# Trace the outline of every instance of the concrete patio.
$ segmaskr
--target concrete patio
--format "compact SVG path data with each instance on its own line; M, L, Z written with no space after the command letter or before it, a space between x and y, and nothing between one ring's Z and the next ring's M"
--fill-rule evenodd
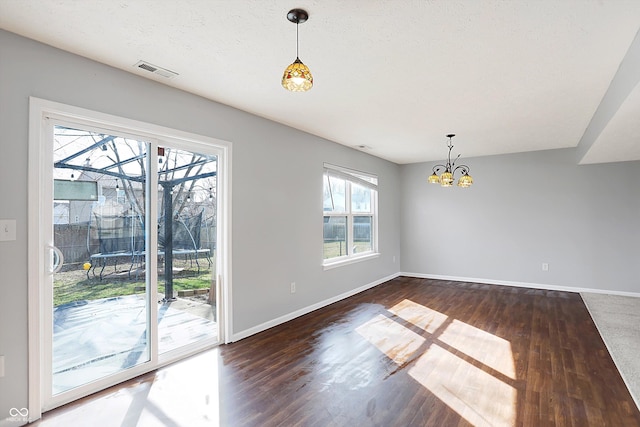
M56 307L53 314L54 322L53 353L53 393L56 394L125 369L147 360L146 308L144 294L77 302ZM160 354L202 340L215 341L219 335L215 317L215 306L193 299L179 299L168 303L158 303L158 342Z

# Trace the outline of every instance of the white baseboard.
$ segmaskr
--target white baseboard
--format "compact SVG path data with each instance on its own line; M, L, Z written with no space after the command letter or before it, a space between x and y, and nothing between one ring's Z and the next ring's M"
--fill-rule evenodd
M627 292L621 291L586 288L554 285L524 282L508 281L489 279L452 276L428 274L407 272L401 272L398 276L403 276L421 278L477 283L498 285L529 288L547 290L568 292L581 293L594 293L636 297L640 297L640 293Z
M303 308L263 323L232 335L231 342L237 341L289 321L331 304L349 297L398 277L401 273L396 273L380 279L336 296L309 306Z

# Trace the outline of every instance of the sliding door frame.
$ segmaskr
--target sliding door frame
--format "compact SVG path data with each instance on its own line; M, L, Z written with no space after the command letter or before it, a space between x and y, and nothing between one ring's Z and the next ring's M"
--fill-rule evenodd
M218 201L216 271L216 285L219 318L218 325L219 343L227 343L231 338L232 324L231 283L231 143L224 141L143 122L80 108L30 96L28 198L28 295L29 413L29 422L40 418L43 411L53 407L45 407L44 387L49 386L51 379L44 378L47 371L44 367L51 357L47 349L51 349L51 337L47 337L46 322L51 320L51 316L43 313L51 309L50 300L42 287L51 282L47 276L50 262L50 251L42 246L48 242L51 231L43 227L41 216L51 214L51 176L52 162L51 146L53 125L50 120L69 122L111 130L126 135L134 134L148 142L152 154L159 145L176 145L182 148L212 152L218 157L217 174ZM101 382L98 387L105 388L188 356L203 349L177 351L169 355L157 357L157 336L151 342L152 348L150 361L116 375L109 381ZM151 162L146 188L157 188L156 162ZM157 327L157 311L151 306L151 324ZM156 247L157 235L149 234L149 247ZM157 207L157 195L151 190L151 208ZM55 407L74 399L55 401ZM158 279L152 277L153 283Z

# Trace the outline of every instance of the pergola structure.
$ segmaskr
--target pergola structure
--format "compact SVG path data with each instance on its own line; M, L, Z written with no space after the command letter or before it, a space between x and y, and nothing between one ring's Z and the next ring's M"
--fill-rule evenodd
M146 164L148 146L145 142L127 138L60 126L56 126L56 137L60 149L54 155L54 170L71 170L71 181L76 171L79 175L84 172L98 177L110 176L116 180L120 180L130 201L135 204L140 212L144 212L144 204L133 195L132 183L138 183L143 189L146 184ZM192 184L201 179L216 177L217 168L215 156L211 156L164 148L158 148L158 158L161 165L158 169L158 183L162 188L164 217L165 301L173 300L173 256L174 188L179 187L179 194L184 193L185 184Z

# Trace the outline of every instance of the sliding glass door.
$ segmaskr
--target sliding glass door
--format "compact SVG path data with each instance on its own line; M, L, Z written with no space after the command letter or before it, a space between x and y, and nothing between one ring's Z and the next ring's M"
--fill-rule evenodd
M144 254L148 251L145 235L145 224L149 201L145 196L148 172L148 141L70 125L54 124L53 129L53 188L52 215L54 267L52 277L51 319L52 333L51 374L51 394L55 396L151 361L149 336L151 297L147 284L150 278L143 271Z
M221 276L218 221L221 208L219 169L221 152L196 141L156 136L64 117L46 117L44 123L45 169L40 187L42 212L40 219L41 243L46 255L41 290L44 307L42 314L42 409L47 410L140 374L220 342Z
M163 146L158 149L158 180L157 184L158 204L158 245L157 250L159 262L158 275L158 296L161 302L157 304L158 314L158 350L160 355L183 348L188 348L202 341L217 339L217 297L216 274L217 184L217 156L177 148L173 146Z

